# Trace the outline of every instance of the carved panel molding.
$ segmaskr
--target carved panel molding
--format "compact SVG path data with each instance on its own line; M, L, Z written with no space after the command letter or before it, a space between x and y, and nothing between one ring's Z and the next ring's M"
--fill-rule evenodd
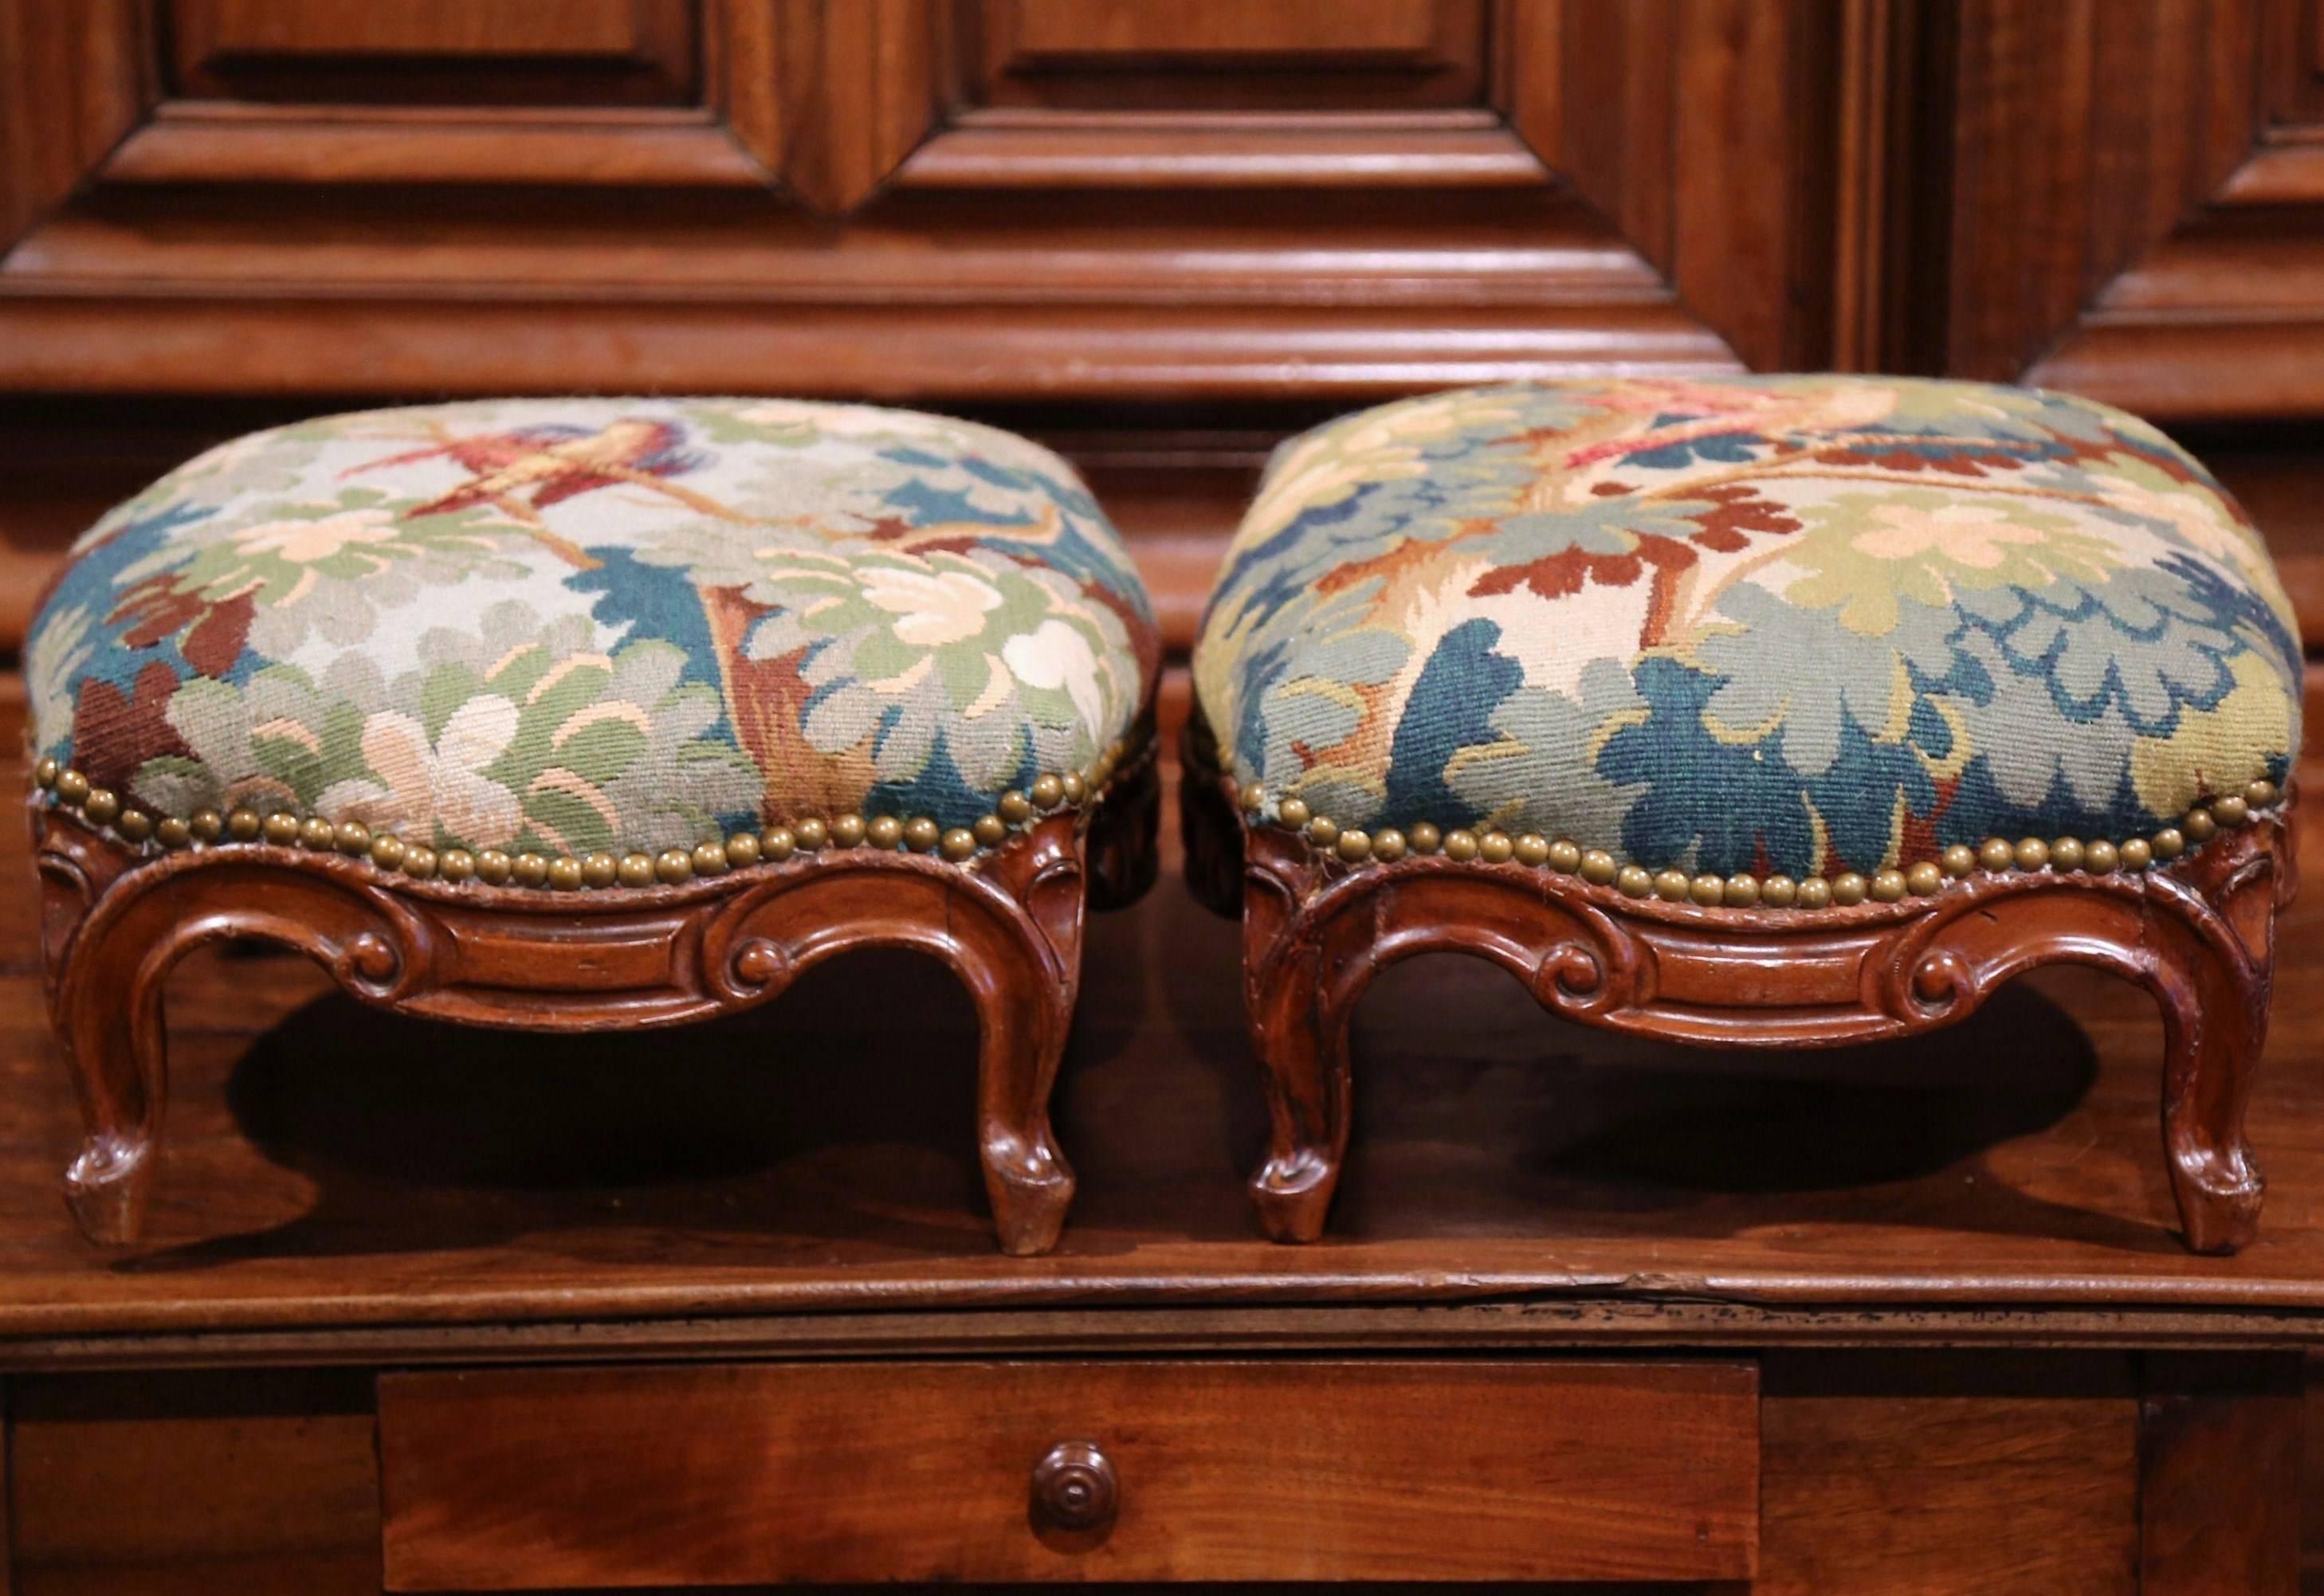
M1950 41L1958 69L1932 178L1950 177L1942 337L1937 363L1950 373L2066 387L2168 420L2324 415L2324 91L2316 0L2122 0L2064 5L2049 0L1963 0Z
M277 9L235 0L0 1L0 386L55 392L430 392L623 387L808 391L926 400L1365 398L1427 385L1620 368L1692 372L1846 361L1833 328L1841 20L1876 0L1361 0L1325 8L1278 0L1181 4L1158 34L1153 8L1111 0L565 0L514 14L435 0Z

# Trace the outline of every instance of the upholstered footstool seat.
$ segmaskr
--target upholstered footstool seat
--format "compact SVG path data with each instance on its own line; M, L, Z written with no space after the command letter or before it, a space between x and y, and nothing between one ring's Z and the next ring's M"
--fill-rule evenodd
M557 1030L665 1024L761 1001L827 954L875 943L919 947L950 963L973 991L982 1024L978 1145L1002 1246L1037 1251L1055 1238L1073 1186L1046 1110L1076 988L1086 879L1109 900L1132 897L1152 874L1154 623L1125 549L1068 466L1031 442L979 425L882 409L758 400L487 401L333 417L244 438L202 456L107 516L80 541L34 621L26 654L38 790L32 795L53 1015L81 1095L88 1139L68 1176L68 1195L92 1237L134 1237L155 1166L165 1087L160 993L168 969L191 946L225 936L264 938L310 953L364 1001L457 1021Z
M2285 814L2300 729L2301 647L2288 602L2255 530L2203 466L2153 428L2116 410L2061 395L1961 383L1840 376L1727 381L1609 381L1459 391L1389 405L1330 423L1280 449L1219 577L1197 649L1189 759L1217 777L1186 783L1189 865L1199 891L1244 918L1247 988L1273 1099L1273 1142L1254 1185L1268 1228L1287 1240L1317 1235L1348 1144L1348 1012L1379 967L1425 950L1465 949L1508 965L1554 1011L1601 1024L1729 1046L1834 1045L1959 1021L1997 985L2044 961L2096 964L2146 986L2163 1009L2165 1150L2189 1244L2228 1250L2251 1235L2262 1186L2243 1137L2244 1102L2264 1029L2273 913L2293 886Z

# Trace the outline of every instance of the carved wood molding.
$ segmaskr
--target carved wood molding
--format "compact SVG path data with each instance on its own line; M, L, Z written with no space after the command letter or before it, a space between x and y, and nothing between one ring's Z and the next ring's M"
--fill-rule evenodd
M59 6L38 0L0 0L0 257L72 193L141 121L154 98L152 51L147 31L149 15L140 0L88 0L87 5Z
M1422 953L1470 953L1508 969L1549 1011L1592 1025L1690 1043L1750 1048L1821 1047L1896 1038L1960 1022L2006 982L2047 964L2090 964L2144 988L2162 1010L2167 1044L2163 1093L2166 1154L2190 1247L2230 1251L2250 1240L2263 1185L2244 1135L2244 1107L2265 1030L2275 914L2297 886L2288 791L2283 806L2192 851L2169 868L2094 875L2077 871L1978 872L1924 897L1811 910L1714 908L1637 899L1544 866L1454 863L1439 855L1351 866L1283 827L1243 825L1232 781L1212 775L1181 786L1190 883L1207 904L1242 916L1244 978L1254 1045L1268 1070L1273 1136L1252 1186L1269 1232L1283 1241L1319 1235L1349 1139L1347 1029L1357 1002L1381 969Z
M2038 0L1967 0L1939 16L1947 72L1932 78L1945 127L1928 151L1920 183L1939 196L1948 247L1941 284L1923 274L1911 296L1945 306L1938 365L1950 374L2069 388L2166 420L2324 414L2324 273L2307 238L2324 190L2324 97L2318 93L2313 0L2135 0L2073 7Z
M1268 983L1295 920L1299 939L1370 938L1370 958L1347 966L1323 1001L1333 1009L1351 1004L1381 968L1424 952L1470 952L1504 965L1552 1010L1607 1027L1698 1044L1760 1048L1833 1046L1893 1038L1964 1019L1992 991L2031 968L2059 962L2086 963L2145 983L2162 958L2216 958L2248 974L2267 962L2273 896L2290 874L2279 866L2284 828L2270 821L2202 848L2183 870L2112 874L1980 873L1923 899L1810 911L1713 909L1628 898L1567 873L1518 864L1458 864L1436 855L1351 869L1321 859L1310 843L1274 827L1253 828L1246 837L1245 914L1266 953L1252 979ZM2270 906L2261 916L2238 901L2247 894ZM2250 920L2251 945L2235 929L2236 915Z
M689 14L701 54L689 103L447 104L215 97L160 56L163 0L105 0L75 36L1 54L0 243L0 384L45 391L322 392L349 385L345 362L313 358L314 340L364 349L366 389L467 392L628 386L757 390L778 370L792 391L936 398L1106 393L1125 398L1384 396L1430 385L1570 374L1604 364L1679 373L1852 361L1832 333L1837 12L1815 0L1413 0L1429 38L1343 41L1301 6L1273 7L1291 42L1255 67L1231 51L1105 49L1093 12L998 0L701 0ZM610 251L586 191L610 186L647 197L654 225ZM386 185L430 190L424 239L374 228L365 197ZM1159 53L1162 88L1122 105L1105 97L1134 63ZM0 0L0 18L46 29L39 0ZM289 55L266 81L294 88L312 55ZM1186 28L1258 26L1230 5ZM639 60L668 78L667 41L638 44ZM90 99L97 60L127 88ZM512 209L488 197L513 184L538 201ZM615 48L620 5L605 0L603 49Z
M1013 943L1046 979L1064 979L1056 962L1073 936L1047 910L1060 879L1081 895L1080 843L1074 816L1051 816L971 867L899 851L835 849L677 886L576 891L409 881L355 859L259 843L141 858L49 808L34 817L36 865L44 885L45 955L52 973L70 968L77 944L123 937L166 964L206 943L235 937L269 941L315 958L354 996L383 1007L462 1023L561 1031L682 1023L770 999L822 958L853 946L906 946L948 960L970 945L982 952Z
M699 52L703 78L692 105L385 105L169 95L158 47L161 0L113 0L66 9L34 0L0 0L0 102L1 153L1 252L74 188L98 183L140 187L254 183L313 186L399 184L601 186L782 190L812 208L840 215L867 198L936 124L934 25L942 13L923 0L699 0L686 52Z
M1009 58L1011 0L698 0L687 15L701 49L687 102L567 106L254 102L188 93L161 59L163 0L0 1L0 383L33 390L316 392L351 381L313 342L366 348L371 386L437 392L593 386L736 387L779 368L801 390L956 397L1073 392L1138 398L1394 393L1432 384L1559 375L1611 360L1634 369L1900 368L2070 386L2168 420L2324 412L2324 257L2310 242L2324 181L2314 0L2141 0L2072 7L2042 0L1438 0L1435 39L1340 43L1311 24L1259 98L1235 99L1233 58L1190 55L1181 100L1104 100L1123 60L1078 56L1045 34ZM616 186L654 197L656 226L619 252L625 272L591 260L604 235L459 197L514 183L547 192ZM363 192L386 183L438 189L424 253L360 239ZM1414 92L1354 110L1323 89L1406 57ZM1345 199L1396 221L1366 254ZM875 366L855 353L909 320L898 354ZM979 257L989 228L1019 240L1004 270ZM885 225L938 243L919 252L877 247ZM1222 254L1201 229L1211 210L1239 244ZM570 318L551 346L537 330L549 305ZM1041 27L1103 31L1053 6ZM272 186L261 217L234 186Z

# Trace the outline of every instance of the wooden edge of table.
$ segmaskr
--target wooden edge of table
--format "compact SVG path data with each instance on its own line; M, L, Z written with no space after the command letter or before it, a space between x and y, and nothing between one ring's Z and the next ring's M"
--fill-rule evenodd
M2324 1342L2324 1310L2252 1311L2226 1315L2208 1307L2038 1309L1993 1305L1944 1308L1788 1307L1702 1300L1654 1301L1582 1298L1522 1302L1164 1308L1074 1308L584 1320L489 1324L401 1324L97 1334L66 1333L0 1338L0 1373L58 1370L468 1364L583 1359L600 1361L1171 1352L1198 1355L1434 1348L1477 1352L1581 1348L1729 1349L1738 1347L2096 1349L2129 1347L2208 1352L2298 1349Z

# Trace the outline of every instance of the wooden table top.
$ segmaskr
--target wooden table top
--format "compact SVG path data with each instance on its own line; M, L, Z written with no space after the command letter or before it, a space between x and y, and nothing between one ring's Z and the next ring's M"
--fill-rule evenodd
M965 998L933 962L867 954L816 973L765 1010L704 1027L575 1040L457 1030L364 1010L296 957L201 953L172 984L173 1084L167 1154L143 1244L111 1254L78 1237L57 1192L78 1123L41 1001L24 838L0 827L0 1366L161 1360L583 1355L641 1351L1174 1344L1190 1333L1228 1346L1407 1341L2107 1341L2292 1343L2324 1333L2324 890L2291 911L2253 1137L2271 1181L2258 1242L2236 1259L2193 1258L2177 1242L2158 1140L2160 1023L2142 993L2091 972L2043 972L1954 1030L1886 1047L1745 1056L1644 1043L1554 1021L1499 971L1455 957L1420 960L1385 975L1356 1023L1357 1140L1327 1241L1295 1250L1259 1240L1241 1184L1261 1142L1261 1101L1240 1015L1235 928L1194 906L1171 872L1140 907L1095 921L1057 1117L1082 1191L1058 1250L1021 1260L991 1250L970 1144L974 1019Z

